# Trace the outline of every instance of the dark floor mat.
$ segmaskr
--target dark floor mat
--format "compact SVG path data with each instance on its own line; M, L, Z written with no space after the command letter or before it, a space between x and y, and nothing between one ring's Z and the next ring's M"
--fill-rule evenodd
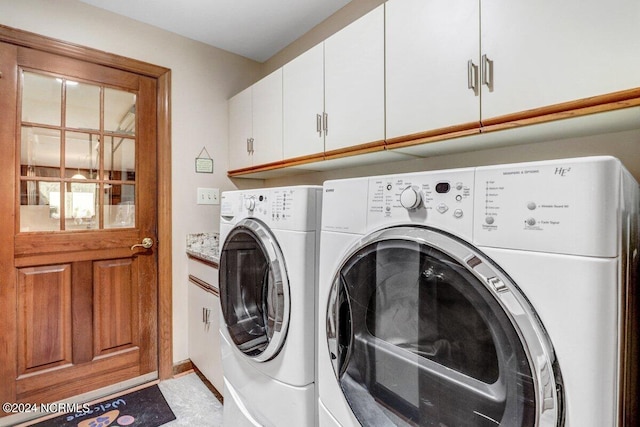
M34 424L34 427L123 427L129 426L142 427L155 427L160 426L176 418L157 385L153 385L137 391L100 402L87 405L83 405L80 412L66 414Z

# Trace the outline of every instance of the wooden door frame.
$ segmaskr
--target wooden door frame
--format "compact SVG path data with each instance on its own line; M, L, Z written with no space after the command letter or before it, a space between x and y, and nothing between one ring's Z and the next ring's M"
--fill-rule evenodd
M0 42L25 47L139 74L157 79L157 165L158 193L157 202L158 216L157 220L158 282L158 375L160 380L171 378L173 374L172 333L172 247L171 196L171 69L112 54L79 45L0 25ZM0 298L15 289L15 275L13 271L13 256L11 256L11 265L7 266L12 272L8 276L11 283L6 290L0 289ZM13 242L9 248L0 249L0 266L9 253L13 254ZM12 147L2 147L0 151L4 154L13 153L12 160L15 155L15 143ZM2 191L13 191L15 183L0 183ZM6 349L15 349L15 337L4 343ZM11 225L10 242L14 241L14 231ZM11 320L4 328L6 334L11 327ZM6 224L14 224L14 221L7 221L0 228L6 228ZM3 76L15 80L18 76Z

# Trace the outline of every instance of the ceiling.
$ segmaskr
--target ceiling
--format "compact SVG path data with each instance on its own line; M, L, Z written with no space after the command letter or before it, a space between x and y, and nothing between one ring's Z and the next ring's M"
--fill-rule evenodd
M237 54L262 63L351 1L349 0L79 0L86 3L122 15Z

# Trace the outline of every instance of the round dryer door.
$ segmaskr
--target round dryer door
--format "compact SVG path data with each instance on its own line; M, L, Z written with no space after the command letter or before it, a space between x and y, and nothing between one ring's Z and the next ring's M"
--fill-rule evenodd
M276 356L284 343L288 326L290 309L289 286L284 260L276 239L265 225L255 219L246 219L241 221L230 231L221 250L219 278L221 308L228 333L235 346L247 356L257 361L266 361Z
M363 426L401 426L476 427L501 425L510 427L557 426L562 424L560 380L552 348L531 306L507 276L476 249L452 236L426 228L410 227L394 227L377 232L363 239L350 253L334 278L327 315L328 346L338 382L355 416Z

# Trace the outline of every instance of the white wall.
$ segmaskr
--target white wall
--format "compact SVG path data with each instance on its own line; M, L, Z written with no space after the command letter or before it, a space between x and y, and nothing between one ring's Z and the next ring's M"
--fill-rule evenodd
M196 187L217 187L223 190L236 188L227 177L227 99L258 79L261 65L253 61L102 10L74 0L0 0L0 24L147 62L171 69L172 152L173 269L174 362L187 359L187 282L186 233L217 231L219 227L219 207L196 205ZM214 174L195 174L194 160L204 146L214 160Z
M377 7L388 0L351 0L349 3L322 22L310 30L304 35L287 46L263 63L262 70L262 75L265 76L269 74L314 46L322 42L327 38Z

